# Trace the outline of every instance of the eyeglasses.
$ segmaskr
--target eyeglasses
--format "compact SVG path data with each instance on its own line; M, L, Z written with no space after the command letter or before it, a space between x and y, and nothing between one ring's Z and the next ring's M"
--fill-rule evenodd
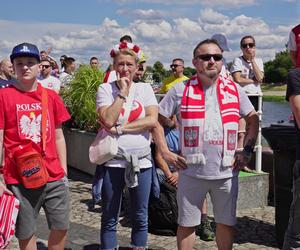
M212 57L214 60L215 61L221 61L223 59L223 55L221 54L204 54L202 55L198 55L194 58L199 59L200 59L204 61L208 61L211 60Z
M242 44L241 47L244 49L248 48L252 48L255 47L255 43L250 43L246 44Z
M42 68L45 68L47 69L51 66L49 65L41 65Z
M178 66L182 66L184 65L172 64L171 63L170 68L177 68Z

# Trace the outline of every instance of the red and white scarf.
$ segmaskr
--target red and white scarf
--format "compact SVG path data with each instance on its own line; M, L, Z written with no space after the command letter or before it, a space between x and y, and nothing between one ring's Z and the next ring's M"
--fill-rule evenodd
M193 76L186 84L183 94L181 104L181 117L182 121L181 138L181 150L182 154L186 159L188 164L198 164L205 165L206 163L205 157L203 154L203 145L205 114L205 96L202 84L201 83L197 76ZM240 112L240 102L237 87L234 82L224 77L220 77L217 81L216 89L217 96L223 128L223 157L222 162L223 166L231 166L237 143L238 121L240 117L239 110Z
M19 209L19 200L14 197L14 196L4 193L0 198L0 249L5 249L9 244L12 238L15 233L15 229L17 217Z

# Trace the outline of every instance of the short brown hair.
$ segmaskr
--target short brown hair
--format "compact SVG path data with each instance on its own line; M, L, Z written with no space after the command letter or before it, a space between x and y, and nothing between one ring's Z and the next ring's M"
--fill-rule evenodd
M221 51L222 51L222 50L218 43L215 39L206 39L204 40L199 43L198 44L195 48L193 52L193 57L197 56L196 55L196 52L198 49L200 47L204 44L214 44L218 47L219 47Z

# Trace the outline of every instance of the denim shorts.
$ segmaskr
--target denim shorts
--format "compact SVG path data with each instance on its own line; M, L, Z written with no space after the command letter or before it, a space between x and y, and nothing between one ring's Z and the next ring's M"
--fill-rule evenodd
M24 240L30 238L36 231L36 227L37 219L41 206L44 209L48 224L48 228L51 230L67 230L69 227L69 188L67 176L57 181L47 183L45 186L37 189L27 189L21 184L17 184L7 185L9 189L13 192L16 197L20 202L20 207L16 227L16 237L20 240Z

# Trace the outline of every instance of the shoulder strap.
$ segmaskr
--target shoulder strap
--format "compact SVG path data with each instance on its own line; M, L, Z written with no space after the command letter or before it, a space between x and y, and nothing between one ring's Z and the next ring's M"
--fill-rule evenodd
M48 101L48 96L47 91L44 87L40 87L42 88L42 102L41 100L42 106L42 116L41 131L42 149L42 155L45 155L46 143L46 131L47 119Z

